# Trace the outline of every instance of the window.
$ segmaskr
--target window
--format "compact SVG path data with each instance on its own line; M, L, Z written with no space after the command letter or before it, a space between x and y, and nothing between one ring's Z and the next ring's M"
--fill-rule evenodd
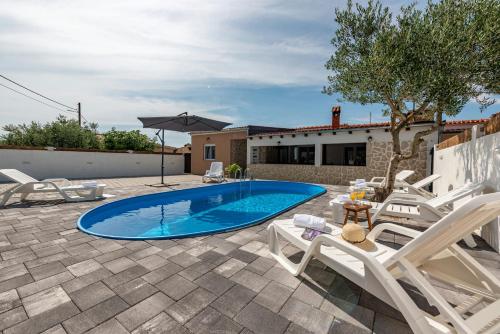
M272 146L262 147L265 153L265 157L264 162L270 164L297 164L314 165L315 161L315 149L314 145L305 145L301 146Z
M206 144L204 147L204 160L215 160L215 145L213 144Z
M323 150L322 165L332 165L355 166L366 166L366 143L357 143L353 144L323 144Z

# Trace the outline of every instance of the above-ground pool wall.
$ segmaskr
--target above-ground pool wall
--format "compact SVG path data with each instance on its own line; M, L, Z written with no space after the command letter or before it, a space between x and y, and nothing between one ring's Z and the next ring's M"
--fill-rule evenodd
M61 178L80 179L110 177L121 177L154 176L159 175L161 170L161 154L98 152L30 150L18 149L0 149L0 169L17 169L38 179L51 178ZM165 175L172 175L184 174L184 157L180 154L166 154L165 159ZM0 176L0 182L9 181Z

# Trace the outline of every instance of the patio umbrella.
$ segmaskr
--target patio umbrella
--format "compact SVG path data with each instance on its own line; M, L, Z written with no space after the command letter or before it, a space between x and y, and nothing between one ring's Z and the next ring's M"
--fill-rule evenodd
M231 124L224 122L203 117L194 115L190 115L186 112L176 116L156 117L137 117L142 123L144 128L148 128L159 129L156 133L161 142L162 146L161 169L161 184L164 185L164 148L165 144L164 135L165 130L181 132L185 133L199 131L219 131ZM161 137L159 136L161 131Z

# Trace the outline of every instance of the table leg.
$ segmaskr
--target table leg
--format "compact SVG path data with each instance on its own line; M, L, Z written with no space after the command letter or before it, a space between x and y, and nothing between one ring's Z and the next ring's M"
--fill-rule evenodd
M372 224L370 214L368 208L366 211L367 220L369 229L371 231L373 227L372 228Z
M355 217L354 215L355 223L358 224L359 224L358 216L358 212L356 210L354 213Z
M344 222L344 224L342 225L344 225L348 222L348 218L350 213L349 211L346 211Z

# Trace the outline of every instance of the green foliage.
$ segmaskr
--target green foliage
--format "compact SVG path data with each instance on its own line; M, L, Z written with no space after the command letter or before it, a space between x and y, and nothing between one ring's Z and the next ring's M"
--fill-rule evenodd
M118 131L113 127L112 130L104 134L104 145L106 149L111 150L123 150L146 151L153 151L157 140L151 140L147 135L141 134L139 130L127 131Z
M424 10L418 10L412 5L403 7L399 15L394 19L388 8L384 8L379 1L369 1L367 6L353 5L351 0L345 10L336 9L336 21L339 26L331 42L336 50L325 66L332 72L328 79L330 85L323 90L328 94L339 93L347 100L360 103L382 103L387 105L396 119L405 120L405 115L413 111L412 102L416 104L416 110L407 121L427 114L435 115L442 113L453 115L458 113L466 102L486 92L498 93L500 73L499 67L500 47L497 35L500 30L500 2L493 0L443 0L437 3L429 2Z
M231 175L235 176L236 173L239 169L241 172L241 168L237 163L233 163L226 167L226 172L230 177Z
M101 145L96 135L97 124L91 124L80 127L77 121L65 117L60 114L56 121L43 125L39 123L33 122L29 124L13 125L4 126L3 130L8 132L0 137L2 143L7 145L28 146L43 147L47 146L67 148L76 148L99 149Z

